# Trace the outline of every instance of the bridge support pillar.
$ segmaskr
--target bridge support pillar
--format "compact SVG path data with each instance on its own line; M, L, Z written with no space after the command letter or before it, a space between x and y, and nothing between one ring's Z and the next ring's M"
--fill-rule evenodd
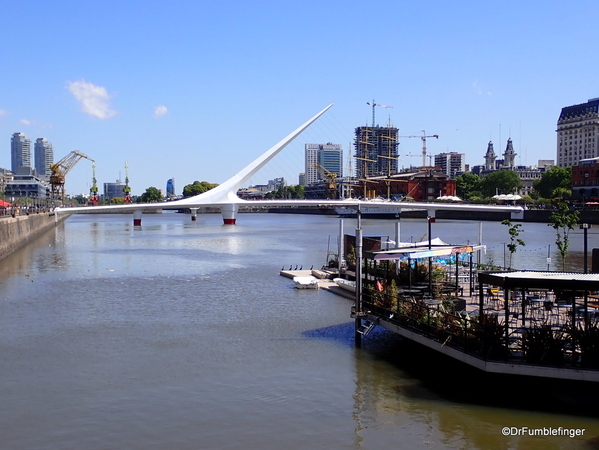
M223 218L224 224L235 224L236 222L236 217L238 210L238 205L233 203L234 204L226 204L222 206L221 207L221 213Z
M136 226L141 226L142 222L142 210L135 210L133 214L134 219L133 220L133 225Z
M197 214L198 208L190 208L191 214L191 219L192 221L196 221L197 219Z

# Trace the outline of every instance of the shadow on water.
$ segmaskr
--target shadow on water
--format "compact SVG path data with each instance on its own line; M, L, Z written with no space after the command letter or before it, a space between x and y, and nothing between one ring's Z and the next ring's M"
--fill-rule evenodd
M311 339L318 339L327 340L350 347L355 347L354 338L354 321L340 324L306 331L301 334L306 338Z
M435 400L489 407L506 408L532 412L543 412L595 418L599 417L599 393L595 384L564 380L557 380L519 376L488 374L404 338L377 326L369 335L363 338L360 353L376 361L383 362L402 372L402 378L412 379L410 383L403 383L395 388L398 394L408 398L427 401ZM325 339L349 347L354 347L354 322L305 331L302 336L311 339Z
M545 412L593 417L599 417L596 405L599 400L599 394L594 383L585 383L566 380L558 380L511 375L488 374L420 345L388 332L392 337L375 340L362 347L411 376L421 381L421 385L408 385L400 388L403 395L429 399L431 393L447 401L474 405L516 409L526 411Z

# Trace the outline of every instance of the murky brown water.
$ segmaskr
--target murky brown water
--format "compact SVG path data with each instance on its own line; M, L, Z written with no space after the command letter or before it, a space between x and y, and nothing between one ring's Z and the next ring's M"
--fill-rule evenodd
M220 215L199 216L197 223L177 214L145 215L142 228L135 229L129 216L75 216L0 264L0 449L315 449L456 448L465 449L598 448L599 422L593 415L553 412L509 383L498 398L496 383L410 346L383 330L374 330L358 351L353 344L353 323L349 317L350 302L325 291L293 290L291 280L278 276L281 267L323 265L328 241L333 248L339 226L336 217L248 214L240 215L237 226L223 226ZM553 229L542 224L526 224L527 252L516 253L513 266L546 269L547 245L554 242ZM436 222L433 233L454 244L477 240L478 222ZM501 429L505 427L585 428L584 436L503 437ZM502 258L507 232L500 224L483 224L483 238L496 262ZM393 222L365 220L364 233L394 236ZM403 221L403 240L419 240L427 229L419 221ZM580 267L581 238L577 236L568 258ZM353 233L354 222L346 220L346 232ZM598 244L593 233L588 248ZM539 382L537 390L552 389Z

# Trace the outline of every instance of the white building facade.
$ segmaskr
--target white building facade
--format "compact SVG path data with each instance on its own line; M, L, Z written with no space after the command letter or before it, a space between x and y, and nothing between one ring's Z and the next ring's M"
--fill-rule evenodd
M465 172L466 169L465 164L465 153L449 152L451 153L442 153L435 155L434 162L435 160L435 167L441 168L441 171L447 175L451 178L455 178L457 174Z
M566 167L576 165L582 160L592 158L599 157L599 98L589 99L587 103L570 106L563 108L557 123L557 150L556 159L558 167Z

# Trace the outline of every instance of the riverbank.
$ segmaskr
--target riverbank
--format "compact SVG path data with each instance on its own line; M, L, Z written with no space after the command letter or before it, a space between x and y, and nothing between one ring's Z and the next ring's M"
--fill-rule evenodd
M0 220L0 261L13 253L41 234L55 226L55 218L54 213L38 213L28 215L13 217L6 217ZM64 220L68 215L59 216L59 221Z
M550 223L550 217L553 212L552 210L546 210L528 209L524 211L521 219L513 217L509 213L503 212L469 211L439 210L436 213L436 219L459 220L494 221L500 222L505 219L509 219L513 221L537 223ZM267 212L272 213L299 214L309 214L338 215L333 207L285 207L267 208ZM599 210L580 210L580 223L599 224ZM420 211L404 211L400 213L399 218L426 218L428 211L422 210ZM383 217L379 215L372 215L372 218L390 219L397 220L397 215L390 215ZM256 208L255 209L239 212L265 212ZM363 214L362 218L370 218L369 214Z

